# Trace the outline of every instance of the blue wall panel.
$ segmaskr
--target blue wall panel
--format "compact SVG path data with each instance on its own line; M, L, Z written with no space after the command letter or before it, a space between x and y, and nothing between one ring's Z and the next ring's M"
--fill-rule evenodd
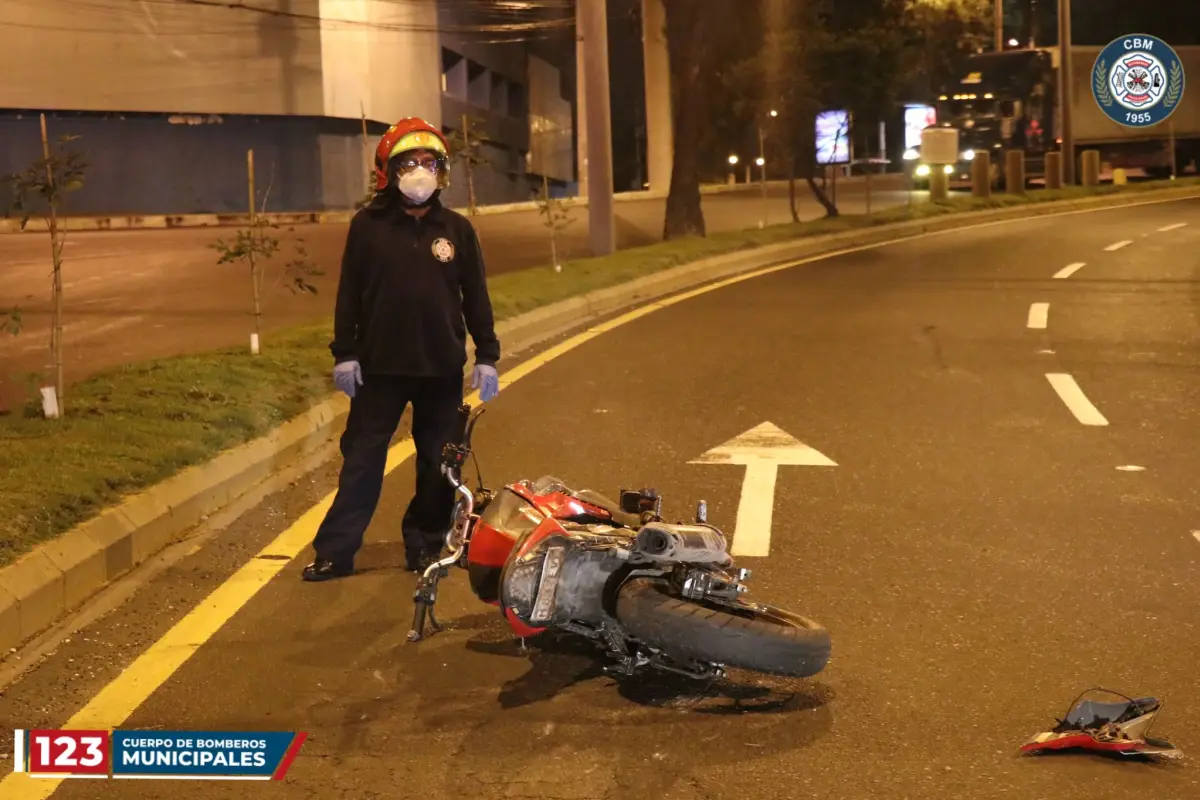
M70 195L65 213L76 215L135 215L213 213L244 213L248 206L246 149L254 149L259 206L269 183L268 211L312 211L328 209L323 193L319 136L362 140L359 122L324 118L224 116L202 124L172 124L166 115L58 113L47 114L48 131L52 142L65 133L82 137L70 145L84 150L90 163L84 188ZM39 120L37 111L0 111L0 175L24 169L40 154Z

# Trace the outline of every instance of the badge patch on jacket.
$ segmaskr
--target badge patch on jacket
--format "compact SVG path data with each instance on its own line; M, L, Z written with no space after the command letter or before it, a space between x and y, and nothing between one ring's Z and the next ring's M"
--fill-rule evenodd
M444 263L448 263L454 258L455 252L454 246L447 238L437 238L432 245L432 251L435 258Z

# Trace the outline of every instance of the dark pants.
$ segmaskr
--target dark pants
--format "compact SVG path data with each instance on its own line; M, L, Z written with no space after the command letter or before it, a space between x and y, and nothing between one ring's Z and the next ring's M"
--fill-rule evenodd
M416 488L401 525L407 554L411 557L423 551L440 551L454 505L454 490L439 470L442 448L452 433L457 412L463 398L462 376L442 378L365 375L352 401L345 431L341 438L341 450L344 460L336 496L312 543L317 557L344 564L351 563L361 545L380 498L389 446L408 403L413 406L412 433L416 451Z

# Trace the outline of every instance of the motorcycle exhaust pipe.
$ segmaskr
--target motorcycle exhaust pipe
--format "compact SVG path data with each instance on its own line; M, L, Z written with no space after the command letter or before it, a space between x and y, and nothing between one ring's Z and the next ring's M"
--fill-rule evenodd
M732 564L732 559L727 550L727 543L723 534L711 527L695 525L681 525L663 526L651 524L641 528L634 542L633 550L635 554L653 561L725 566Z

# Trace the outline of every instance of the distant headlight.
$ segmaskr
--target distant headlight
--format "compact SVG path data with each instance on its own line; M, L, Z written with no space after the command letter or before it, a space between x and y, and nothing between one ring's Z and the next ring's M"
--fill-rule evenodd
M948 175L953 174L955 171L954 165L946 164L943 169L944 173Z
M929 165L921 164L916 168L915 172L916 176L921 177L925 177L929 175L931 171Z
M975 151L971 149L967 149L961 154L961 158L966 161L972 161L975 157Z
M919 158L919 154L917 150L911 148L904 151L902 158L907 161L917 160Z

